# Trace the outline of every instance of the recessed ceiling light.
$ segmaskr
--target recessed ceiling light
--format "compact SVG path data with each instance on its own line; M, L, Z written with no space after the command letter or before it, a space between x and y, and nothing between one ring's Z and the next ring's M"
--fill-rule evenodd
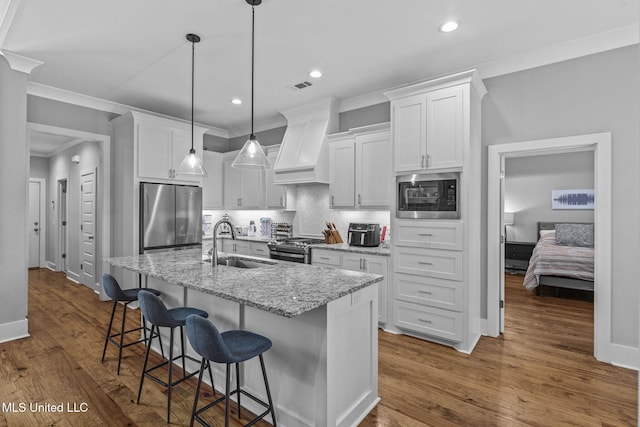
M441 33L442 32L446 33L454 31L458 28L458 23L454 21L449 21L439 26L438 29Z
M238 98L233 98L231 101L231 103L235 105L239 105L242 104L242 100Z
M320 78L322 76L322 72L318 70L312 70L309 74L310 77L315 78Z

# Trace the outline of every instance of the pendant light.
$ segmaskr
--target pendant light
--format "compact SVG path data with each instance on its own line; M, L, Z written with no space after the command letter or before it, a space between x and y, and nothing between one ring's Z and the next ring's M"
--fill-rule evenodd
M194 175L207 177L208 175L201 159L196 154L194 147L194 77L195 43L200 42L200 37L195 34L187 34L186 39L192 43L192 65L191 104L191 148L177 169L175 174L188 175Z
M232 163L232 167L243 169L268 169L270 165L263 150L254 133L254 68L255 57L254 53L255 39L255 7L261 4L262 0L246 0L247 3L252 6L252 38L251 61L251 132L249 138Z

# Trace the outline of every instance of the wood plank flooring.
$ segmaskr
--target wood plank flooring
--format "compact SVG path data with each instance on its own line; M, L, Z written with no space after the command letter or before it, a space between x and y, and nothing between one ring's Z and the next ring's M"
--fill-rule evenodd
M578 298L556 298L551 290L538 297L521 286L522 276L507 275L506 333L500 338L482 338L471 356L447 347L404 336L379 332L379 381L381 402L360 426L556 426L637 426L637 372L598 362L593 358L593 302ZM0 426L152 426L166 424L166 392L156 384L146 381L140 405L135 404L144 348L139 345L124 349L121 375L116 375L116 349L110 345L104 365L100 360L105 331L112 303L100 301L90 289L66 280L62 274L42 269L29 271L29 316L30 338L0 344L0 403L5 405L0 415ZM175 388L172 407L172 425L188 425L195 384L191 379ZM65 405L65 413L30 411L29 404ZM213 426L223 425L221 410L207 418ZM86 412L67 412L66 404L80 411L86 407ZM203 390L203 399L211 398L211 390ZM15 403L15 412L8 411L7 403ZM26 412L20 412L19 403L26 403ZM131 326L135 325L136 315L131 315Z

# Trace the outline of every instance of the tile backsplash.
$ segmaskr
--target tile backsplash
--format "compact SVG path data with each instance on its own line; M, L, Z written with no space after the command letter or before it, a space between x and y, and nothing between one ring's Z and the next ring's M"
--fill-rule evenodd
M390 225L390 211L335 210L329 209L329 186L325 184L308 184L297 186L296 211L261 211L257 210L245 211L230 210L225 212L230 216L232 224L247 226L252 219L258 227L261 217L270 217L273 222L285 222L292 223L294 235L322 237L322 231L325 227L325 220L334 223L342 236L346 238L349 223L355 222L368 223L378 223L381 227ZM205 211L204 214L211 214L213 223L222 218L225 211Z

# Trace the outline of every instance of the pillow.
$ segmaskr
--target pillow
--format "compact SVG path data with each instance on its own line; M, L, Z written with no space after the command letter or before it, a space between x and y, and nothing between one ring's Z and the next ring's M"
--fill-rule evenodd
M540 238L541 238L548 235L555 234L555 230L540 230L539 232Z
M561 224L556 224L556 243L560 245L586 247L594 247L594 224L579 224L563 223Z

